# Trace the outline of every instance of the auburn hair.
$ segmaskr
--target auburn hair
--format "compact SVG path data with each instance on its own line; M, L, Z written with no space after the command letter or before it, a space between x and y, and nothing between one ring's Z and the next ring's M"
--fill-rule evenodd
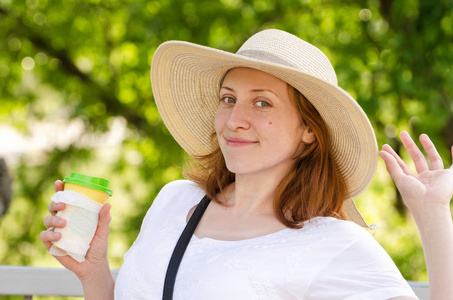
M296 89L288 85L289 93L293 98L295 107L299 113L302 121L313 133L315 138L313 142L305 145L304 151L294 159L294 163L287 175L283 177L276 190L273 201L273 210L279 221L289 228L299 228L303 227L303 222L318 216L328 216L346 220L346 216L343 210L343 203L347 194L347 184L332 153L331 139L327 125L313 105ZM217 195L222 193L224 188L235 181L235 174L228 170L221 150L219 146L211 153L203 156L195 157L190 162L188 171L184 173L185 177L198 184L212 200L222 204L217 198Z

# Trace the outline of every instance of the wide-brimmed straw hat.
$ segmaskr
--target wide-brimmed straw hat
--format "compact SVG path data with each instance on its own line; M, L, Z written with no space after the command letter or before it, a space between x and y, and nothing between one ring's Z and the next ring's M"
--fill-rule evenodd
M362 226L367 226L352 200L366 189L374 176L377 164L378 149L373 129L364 111L350 95L337 85L337 79L334 69L326 56L319 49L291 34L280 30L272 29L259 32L249 38L235 54L183 41L169 41L160 45L154 55L151 68L151 81L155 100L163 121L175 139L190 156L195 157L211 153L219 144L211 139L214 132L214 119L218 105L220 81L228 70L238 67L252 68L266 72L286 82L303 94L315 107L329 128L332 141L331 149L347 182L348 188L348 199L344 205L344 209L349 218Z

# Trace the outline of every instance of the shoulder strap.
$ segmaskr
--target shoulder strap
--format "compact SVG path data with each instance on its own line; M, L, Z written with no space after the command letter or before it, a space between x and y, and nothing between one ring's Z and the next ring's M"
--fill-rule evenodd
M205 195L197 206L194 212L185 227L176 245L168 265L167 271L164 283L163 300L171 300L173 297L173 292L177 273L183 256L185 252L189 242L202 216L211 200Z

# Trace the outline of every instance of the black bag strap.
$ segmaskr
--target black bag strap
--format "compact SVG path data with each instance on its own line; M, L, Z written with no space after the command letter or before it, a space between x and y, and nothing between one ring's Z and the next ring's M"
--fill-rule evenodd
M172 300L174 287L177 273L183 256L185 252L189 242L202 216L211 200L205 195L197 206L191 217L185 227L176 245L170 260L168 266L164 283L163 296L162 300Z

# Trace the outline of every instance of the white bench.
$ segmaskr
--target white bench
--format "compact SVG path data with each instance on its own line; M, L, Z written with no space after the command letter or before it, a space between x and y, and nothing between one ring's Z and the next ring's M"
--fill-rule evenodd
M33 295L48 296L83 296L83 291L82 286L77 277L71 272L62 268L45 268L25 266L16 266L0 265L0 295L23 295L25 300L32 299ZM419 282L413 282L409 281L409 283L417 295L422 300L429 300L429 287L427 283ZM112 273L115 279L119 270L112 270Z
M24 266L18 266L0 265L0 295L23 295L25 299L32 299L32 296L36 295L45 296L83 296L83 289L81 284L77 277L73 273L66 269L62 268L47 268ZM112 270L112 273L115 279L119 270Z

